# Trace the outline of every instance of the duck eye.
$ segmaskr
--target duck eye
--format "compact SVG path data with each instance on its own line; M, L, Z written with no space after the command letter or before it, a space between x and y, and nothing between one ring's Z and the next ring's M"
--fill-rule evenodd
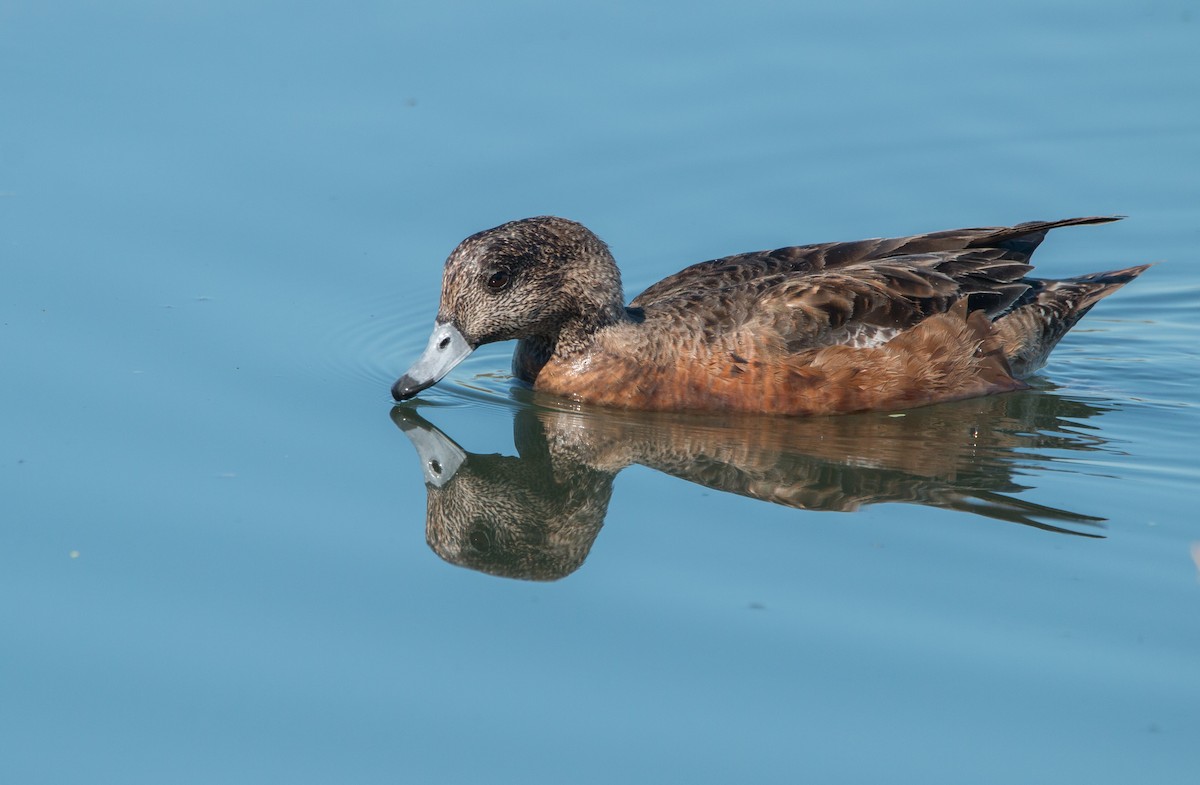
M486 282L487 288L493 291L500 291L507 288L511 281L511 275L509 271L505 270L498 270L493 272Z

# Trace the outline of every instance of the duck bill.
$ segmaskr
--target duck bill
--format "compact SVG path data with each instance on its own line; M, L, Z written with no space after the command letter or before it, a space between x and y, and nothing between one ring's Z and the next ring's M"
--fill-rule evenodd
M402 401L412 397L421 391L435 384L474 350L456 326L450 321L437 321L427 346L420 358L396 381L392 388L392 395L396 401Z

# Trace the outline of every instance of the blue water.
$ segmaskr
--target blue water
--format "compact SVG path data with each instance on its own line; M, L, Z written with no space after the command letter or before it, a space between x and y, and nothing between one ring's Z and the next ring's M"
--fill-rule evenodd
M0 6L0 782L11 783L639 782L1192 783L1200 740L1200 457L1200 328L1200 8L1193 2L569 4L543 2L412 4L7 3ZM1157 261L1143 277L1098 306L1065 340L1031 392L910 412L778 425L578 410L513 388L506 344L483 348L416 404L393 413L387 387L424 346L436 307L441 262L462 236L514 218L547 212L582 221L611 243L630 294L696 260L782 245L1094 214L1127 214L1123 223L1056 231L1037 254L1041 272L1055 277ZM417 431L462 456L454 493L531 504L523 529L472 529L426 513L436 494L408 437Z

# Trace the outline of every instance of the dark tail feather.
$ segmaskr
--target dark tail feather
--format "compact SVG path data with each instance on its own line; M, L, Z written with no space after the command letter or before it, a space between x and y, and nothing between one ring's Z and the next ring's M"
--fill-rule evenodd
M1015 377L1024 378L1042 367L1058 342L1096 303L1134 279L1148 268L1148 264L1113 271L1096 273L1059 280L1027 280L1033 286L1013 310L996 321L994 325ZM1074 219L1080 221L1098 219Z
M1059 308L1065 308L1071 320L1065 329L1070 329L1092 306L1134 279L1151 266L1149 263L1119 270L1095 273L1054 281L1045 281L1042 289L1037 296L1038 302L1049 304L1059 304Z
M1040 244L1050 230L1067 226L1090 225L1107 223L1121 220L1124 216L1093 216L1063 219L1052 221L1035 221L1022 223L1011 227L1002 227L991 233L972 242L968 247L1002 248L1027 259Z
M1098 284L1097 290L1103 292L1098 296L1091 302L1095 302L1136 278L1153 264L1144 264L1118 270L1088 274L1065 279L1060 283Z

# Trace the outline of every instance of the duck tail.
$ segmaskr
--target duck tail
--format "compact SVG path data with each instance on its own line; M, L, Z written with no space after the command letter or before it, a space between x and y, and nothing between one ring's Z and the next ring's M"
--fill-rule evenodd
M1025 280L1032 286L1011 311L996 320L995 327L1014 375L1022 379L1044 366L1050 353L1065 334L1098 302L1131 281L1152 265L1146 264L1118 270L1088 274L1060 280Z
M966 247L1002 248L1013 256L1009 257L1026 262L1051 230L1063 227L1102 224L1121 220L1124 216L1098 216L1078 217L1048 221L1031 221L1008 227L998 227L988 230L975 230L981 233L970 241Z

